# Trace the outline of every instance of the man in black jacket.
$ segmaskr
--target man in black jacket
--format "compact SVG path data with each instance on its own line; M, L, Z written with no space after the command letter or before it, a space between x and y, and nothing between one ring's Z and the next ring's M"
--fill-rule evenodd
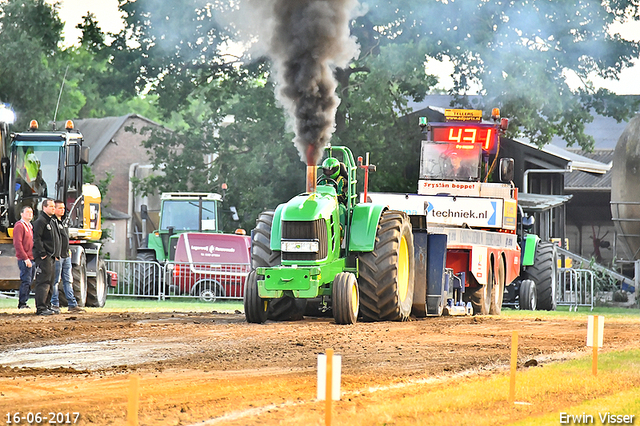
M55 260L60 257L60 251L61 247L58 230L55 222L52 218L55 211L55 205L53 200L49 199L45 199L42 203L42 212L33 225L33 239L34 243L33 250L34 259L36 264L35 291L35 296L36 310L38 315L51 315L55 313L51 308L51 299L55 268Z

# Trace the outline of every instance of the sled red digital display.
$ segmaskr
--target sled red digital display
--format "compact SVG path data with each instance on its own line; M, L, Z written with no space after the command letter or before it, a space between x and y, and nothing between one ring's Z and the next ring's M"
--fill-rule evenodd
M462 144L480 144L484 150L488 151L493 148L497 132L496 127L483 125L467 125L463 126L437 126L432 127L432 141Z

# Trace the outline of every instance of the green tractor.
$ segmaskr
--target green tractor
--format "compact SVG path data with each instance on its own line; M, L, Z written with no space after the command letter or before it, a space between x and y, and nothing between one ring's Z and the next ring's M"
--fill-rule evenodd
M247 278L244 296L245 319L251 323L262 323L269 319L277 320L298 319L304 315L307 304L317 306L320 311L331 311L337 324L353 324L360 318L365 321L394 320L407 320L411 312L414 288L414 252L412 227L408 216L404 212L388 210L384 205L359 202L356 190L356 173L358 168L373 167L357 165L351 152L347 147L326 147L326 157L340 161L340 178L332 171L324 172L323 167L307 166L307 191L280 205L275 210L262 212L252 233L252 269Z
M160 266L174 260L176 248L180 234L188 232L222 233L222 220L224 211L222 207L223 196L215 193L162 193L159 220L159 226L151 233L147 235L146 246L138 248L136 258L139 262L134 278L135 291L137 295L158 295L161 290L166 291L160 271ZM143 204L141 216L150 221L150 218L146 208ZM233 215L233 220L238 220L237 210L233 207L229 210Z

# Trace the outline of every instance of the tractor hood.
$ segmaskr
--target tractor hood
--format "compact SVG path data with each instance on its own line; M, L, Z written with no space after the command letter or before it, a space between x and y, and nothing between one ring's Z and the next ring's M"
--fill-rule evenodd
M285 204L278 205L274 215L270 244L271 249L279 251L281 248L281 236L282 229L281 225L283 221L314 221L320 219L329 219L338 208L337 196L334 188L329 186L319 185L316 192L302 194L295 197Z
M317 191L309 194L305 193L297 196L292 199L287 203L283 205L281 220L290 221L311 221L323 218L329 218L337 207L337 198L335 189L333 187L320 185L317 189Z

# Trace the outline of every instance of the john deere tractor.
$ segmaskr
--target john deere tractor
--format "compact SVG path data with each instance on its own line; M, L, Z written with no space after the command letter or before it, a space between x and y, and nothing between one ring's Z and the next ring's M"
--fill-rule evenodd
M356 190L356 174L358 167L350 150L345 147L326 147L326 158L339 160L341 171L334 168L325 169L313 165L307 166L307 190L274 210L261 213L252 234L252 269L246 281L244 303L246 319L251 323L264 323L267 319L282 320L301 318L309 302L317 305L321 311L331 311L337 324L354 324L359 317L366 321L391 320L407 320L412 309L414 278L414 253L412 229L409 217L403 212L387 210L384 205L359 202Z

